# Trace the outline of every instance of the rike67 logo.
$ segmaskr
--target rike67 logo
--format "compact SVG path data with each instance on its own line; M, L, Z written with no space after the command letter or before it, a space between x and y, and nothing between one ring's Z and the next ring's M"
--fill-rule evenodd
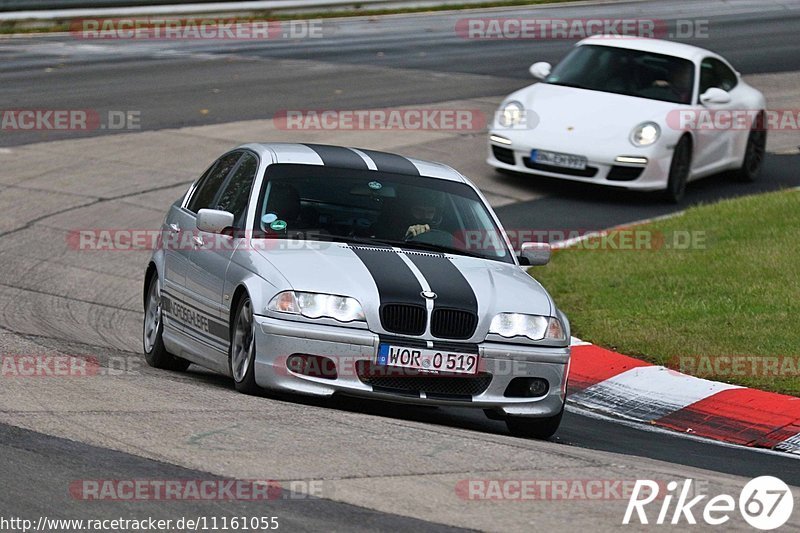
M728 522L737 510L748 524L756 529L765 531L777 529L787 523L793 512L794 500L790 488L780 479L770 476L762 476L749 481L739 494L738 501L731 495L721 494L710 498L706 495L693 496L692 479L685 479L682 483L672 481L666 484L666 494L659 494L662 484L649 480L637 480L630 498L623 520L623 524L639 523L644 524L697 524L700 517L705 524L719 526ZM651 511L659 511L654 520L652 513L648 515L646 507L657 500Z

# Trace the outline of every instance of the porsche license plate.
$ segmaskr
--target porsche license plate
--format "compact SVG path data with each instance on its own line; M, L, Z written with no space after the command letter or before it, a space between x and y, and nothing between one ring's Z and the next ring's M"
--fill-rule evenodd
M379 365L420 370L424 372L440 372L466 374L476 374L478 369L478 354L457 353L433 349L403 347L382 343L379 347L377 363Z
M532 150L531 156L531 160L537 163L547 165L578 170L585 170L587 166L588 161L586 157L575 155L539 150Z

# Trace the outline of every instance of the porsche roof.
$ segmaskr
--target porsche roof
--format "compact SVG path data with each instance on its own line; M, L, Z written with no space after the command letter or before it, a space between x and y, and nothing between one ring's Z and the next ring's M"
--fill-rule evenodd
M696 61L709 56L719 57L719 55L708 50L694 46L670 41L649 38L629 36L609 36L597 35L582 40L576 45L599 45L637 50L674 56Z

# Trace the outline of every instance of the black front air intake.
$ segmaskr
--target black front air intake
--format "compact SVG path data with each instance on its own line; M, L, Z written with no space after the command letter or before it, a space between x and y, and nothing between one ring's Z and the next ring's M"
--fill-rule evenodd
M496 146L492 144L492 151L495 158L499 161L510 165L514 165L516 164L513 150L506 148Z
M484 393L488 388L493 378L492 374L482 372L472 375L445 373L431 374L412 369L378 366L369 361L358 361L356 365L356 373L361 381L372 386L374 391L419 397L422 392L429 398L448 399L471 401L472 397Z

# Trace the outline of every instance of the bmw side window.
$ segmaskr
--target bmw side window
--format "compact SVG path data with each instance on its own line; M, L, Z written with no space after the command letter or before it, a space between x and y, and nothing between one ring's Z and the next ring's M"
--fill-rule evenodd
M191 212L196 213L201 209L206 208L212 208L213 202L224 182L226 178L241 156L241 152L233 152L222 157L217 161L209 173L201 180L188 203L187 207Z
M256 156L249 152L245 152L234 171L229 178L216 202L215 208L221 210L231 212L234 216L234 226L238 228L243 228L248 203L253 183L258 167L258 160Z

